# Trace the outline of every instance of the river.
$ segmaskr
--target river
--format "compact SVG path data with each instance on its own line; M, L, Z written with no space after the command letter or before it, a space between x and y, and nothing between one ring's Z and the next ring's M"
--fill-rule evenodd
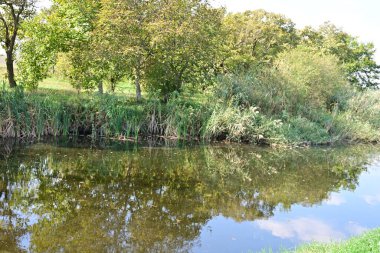
M235 144L193 145L172 145L145 143L137 145L132 143L109 143L93 145L89 143L66 141L62 142L48 142L23 145L5 143L0 151L0 251L11 252L218 252L258 252L269 249L275 252L285 249L293 249L299 245L315 241L326 242L343 240L380 226L380 147L364 145L329 148L278 149Z

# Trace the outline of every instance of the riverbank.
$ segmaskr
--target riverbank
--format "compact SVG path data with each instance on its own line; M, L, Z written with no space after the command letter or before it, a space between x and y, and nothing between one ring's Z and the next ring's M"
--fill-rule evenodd
M318 244L316 243L301 247L294 251L296 253L344 253L348 252L353 253L358 253L367 252L376 253L380 252L380 229L376 229L357 237L355 237L345 242L338 243L324 244Z
M175 94L165 103L153 96L139 103L119 95L106 94L102 95L66 93L60 92L29 93L18 90L10 92L2 90L0 100L0 138L38 138L53 136L89 136L93 138L110 138L122 140L132 140L155 136L169 139L188 140L241 142L255 144L314 145L322 145L346 142L378 142L380 138L378 110L368 105L370 98L378 95L364 93L359 97L355 97L355 103L366 102L365 105L352 106L342 112L314 112L310 118L302 115L271 114L260 108L250 106L238 107L211 100L197 101L182 98L179 94ZM367 112L374 109L375 113Z

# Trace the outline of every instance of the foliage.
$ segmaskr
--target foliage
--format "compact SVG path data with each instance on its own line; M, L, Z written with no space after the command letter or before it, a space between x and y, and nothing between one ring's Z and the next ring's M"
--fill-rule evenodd
M295 25L291 20L282 15L268 12L264 10L258 10L254 11L247 11L243 13L228 14L224 19L223 23L223 27L225 31L224 49L221 61L221 66L225 71L234 72L249 70L261 65L271 63L276 57L278 53L291 48L295 46L298 42Z
M46 78L49 74L49 72L55 65L57 61L57 57L59 53L71 53L73 57L68 57L67 60L76 60L76 63L80 62L80 64L76 64L71 61L73 67L66 69L68 76L75 80L79 80L84 79L79 75L83 72L88 71L92 59L88 58L84 64L86 49L91 41L91 32L94 28L94 21L97 11L100 7L98 1L93 0L79 1L56 0L50 9L44 10L33 19L23 25L25 31L23 41L21 48L21 59L18 65L20 69L21 79L25 86L31 88L36 88L39 82ZM73 83L75 87L79 83ZM92 85L86 84L87 87Z
M310 27L307 27L300 32L302 43L316 47L322 52L334 55L338 58L342 66L349 81L354 85L361 88L376 87L379 85L380 66L376 62L374 58L375 56L375 48L373 43L361 43L357 38L352 36L328 22L324 24L317 30Z
M243 74L229 74L220 76L211 98L219 98L219 103L223 106L216 118L214 114L209 123L213 123L211 130L221 133L220 140L225 138L237 140L236 138L228 137L233 126L246 122L239 115L243 115L247 108L257 108L265 117L279 120L283 123L281 128L275 136L279 133L283 134L283 139L290 143L324 144L345 141L355 142L359 141L370 142L379 142L379 99L378 92L373 91L353 93L348 91L347 83L342 74L335 57L318 53L312 48L298 47L289 51L280 54L275 63L277 68L263 68ZM255 136L252 132L250 136Z
M380 126L380 92L376 90L369 90L367 91L358 93L357 95L353 97L349 100L348 105L347 111L349 111L356 117L360 120L364 121L368 121L372 126L379 128Z
M116 63L114 66L120 66L117 71L120 73L124 73L135 81L136 89L136 96L137 100L141 100L141 83L145 82L144 74L147 67L147 63L152 53L152 33L150 27L157 9L157 3L154 1L133 1L135 0L124 1L102 0L101 3L102 7L98 15L97 27L94 32L97 42L94 48L105 55L112 56ZM108 61L104 58L103 63Z
M240 106L258 106L265 114L275 114L280 115L285 112L292 115L297 115L313 109L328 110L337 106L343 105L348 98L347 86L335 57L328 55L322 55L311 48L297 47L297 48L281 53L275 61L276 69L270 68L260 68L247 73L229 74L222 76L218 79L218 83L214 90L213 96L219 98L222 102Z
M290 118L283 126L284 135L286 140L290 143L295 143L316 144L325 144L331 142L331 137L326 128L323 126L306 118L302 117L297 117L295 118Z
M94 83L98 84L103 81L108 81L113 86L125 75L135 80L137 101L141 99L141 84L147 85L150 90L160 90L166 99L172 91L180 91L183 84L202 85L210 80L213 74L210 69L216 56L221 22L223 11L211 7L207 2L198 0L159 2L161 1L119 1L109 0L97 1L89 0L70 3L63 1L55 1L52 8L42 13L29 23L25 25L30 32L26 34L21 57L20 66L22 70L24 83L31 87L36 87L37 83L48 75L48 71L56 63L57 53L67 53L70 65L66 71L74 87L92 88ZM31 51L41 52L35 55Z
M304 47L297 47L296 49L290 50L281 54L276 61L276 65L279 73L283 80L283 89L285 93L287 104L286 110L295 112L303 108L333 108L334 104L338 104L342 101L337 100L340 94L348 90L348 88L344 79L337 60L334 56L321 54L321 53L310 48Z
M309 27L299 31L291 20L282 15L260 10L226 14L224 9L214 8L208 1L198 0L139 1L95 0L78 1L55 0L51 8L42 11L32 19L23 23L23 34L19 66L22 83L29 88L36 89L40 81L51 75L64 76L77 91L98 89L103 94L103 85L108 85L113 92L121 82L134 83L138 105L127 99L111 95L100 98L92 93L80 94L75 98L71 94L68 102L50 94L44 96L26 93L21 97L15 93L4 93L2 113L3 136L32 136L78 134L124 138L155 135L185 139L224 140L257 143L272 143L276 142L324 144L342 141L379 141L380 116L376 94L351 87L349 83L362 87L376 87L378 67L374 60L374 48L372 44L360 43L358 39L327 22L317 30ZM148 92L149 99L142 100L142 88ZM58 127L51 126L52 122L67 125ZM196 99L200 93L204 102ZM68 115L64 123L62 115ZM39 109L44 106L52 108Z
M219 76L216 84L213 90L212 99L218 99L218 102L225 105L237 107L251 107L249 106L257 107L263 113L267 115L281 114L285 109L286 99L283 87L283 81L276 70L265 68L264 69L252 70L246 73L228 74Z
M96 139L97 137L136 138L140 136L163 135L167 137L186 139L199 139L203 134L203 128L208 117L208 110L202 105L189 103L176 98L170 99L169 103L163 104L158 100L152 99L144 104L138 104L113 95L95 96L95 97L84 95L79 97L70 95L65 97L54 95L25 94L22 90L12 93L3 91L0 101L0 137L29 137L40 138L44 136L81 135L88 135Z
M206 131L206 136L211 139L224 140L239 142L258 143L264 144L275 143L280 143L283 139L279 130L281 125L281 121L268 119L268 118L258 112L257 108L251 107L242 110L234 107L221 107L214 110L207 124Z
M357 94L349 100L346 110L340 114L334 119L332 131L337 135L339 139L345 139L351 141L357 141L376 142L380 141L380 100L379 91L366 91L366 92Z
M205 83L208 83L213 76L212 68L217 54L220 41L220 35L221 23L224 12L223 10L212 8L207 1L195 0L181 1L171 0L164 3L157 11L155 20L152 24L153 40L153 54L149 64L149 69L146 71L147 85L154 90L160 90L163 95L166 96L174 91L180 92L184 84L190 84L198 87Z

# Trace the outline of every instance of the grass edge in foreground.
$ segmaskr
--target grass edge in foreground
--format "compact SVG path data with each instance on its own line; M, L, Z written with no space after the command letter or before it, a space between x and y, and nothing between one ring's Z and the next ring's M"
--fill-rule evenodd
M378 228L365 233L361 235L342 242L322 244L323 243L313 243L301 246L297 248L293 251L284 251L284 253L292 253L290 252L299 253L325 253L323 252L330 253L376 253L380 252L380 228Z

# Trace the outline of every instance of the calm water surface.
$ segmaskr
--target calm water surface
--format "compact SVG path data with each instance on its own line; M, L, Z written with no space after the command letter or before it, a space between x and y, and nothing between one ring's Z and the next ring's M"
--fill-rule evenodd
M221 146L150 147L127 144L98 148L85 145L61 144L36 144L23 147L7 143L0 148L0 252L256 252L265 249L292 249L298 245L313 241L324 242L342 240L380 226L380 149L373 146L360 146L340 148L318 148L287 150L278 150L239 145Z

